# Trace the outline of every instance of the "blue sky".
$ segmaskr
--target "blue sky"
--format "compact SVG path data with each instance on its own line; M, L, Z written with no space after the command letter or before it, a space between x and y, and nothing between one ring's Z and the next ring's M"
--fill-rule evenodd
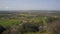
M0 10L60 10L60 0L0 0Z

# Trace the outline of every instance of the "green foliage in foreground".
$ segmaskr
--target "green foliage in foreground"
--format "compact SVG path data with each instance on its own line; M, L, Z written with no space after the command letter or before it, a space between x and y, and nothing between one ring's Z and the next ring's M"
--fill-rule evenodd
M20 15L19 17L15 17L11 18L10 17L7 19L1 19L0 17L0 25L6 26L10 26L19 25L19 24L27 22L28 23L33 23L43 26L47 26L47 22L51 22L56 20L60 18L56 17L58 18L54 17L47 17L43 16L45 17L37 16L39 17L31 15L30 16L28 15ZM47 32L47 28L45 32L45 30L40 32L28 32L25 34L48 34L49 33L50 34L50 32ZM20 34L19 31L18 34ZM11 17L12 17L12 16L11 15ZM5 17L4 16L4 18L5 18Z

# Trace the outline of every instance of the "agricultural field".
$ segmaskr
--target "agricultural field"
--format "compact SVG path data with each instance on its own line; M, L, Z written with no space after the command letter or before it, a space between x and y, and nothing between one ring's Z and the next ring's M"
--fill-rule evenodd
M2 33L5 34L57 34L58 33L59 34L60 30L59 32L60 29L56 26L60 26L59 23L60 25L60 16L59 16L52 14L53 15L48 14L48 15L45 13L40 14L39 12L37 13L27 13L29 12L25 13L27 12L19 13L20 12L16 13L17 12L13 13L9 13L3 14L5 13L0 14L0 25L6 28L6 30ZM39 14L38 15L38 13L39 13ZM50 15L50 16L49 17L49 15ZM55 29L56 29L56 30L55 31Z

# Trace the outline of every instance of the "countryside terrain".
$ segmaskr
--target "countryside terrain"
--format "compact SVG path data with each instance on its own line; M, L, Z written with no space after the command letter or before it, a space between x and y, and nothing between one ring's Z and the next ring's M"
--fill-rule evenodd
M60 34L59 31L60 33L60 11L58 10L17 10L13 11L0 11L0 34ZM4 29L1 28L4 27ZM2 30L1 31L1 29L2 29Z

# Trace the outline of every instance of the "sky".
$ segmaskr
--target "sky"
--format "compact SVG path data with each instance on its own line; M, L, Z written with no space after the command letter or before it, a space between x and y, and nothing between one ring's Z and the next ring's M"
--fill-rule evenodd
M60 10L60 0L0 0L0 10Z

